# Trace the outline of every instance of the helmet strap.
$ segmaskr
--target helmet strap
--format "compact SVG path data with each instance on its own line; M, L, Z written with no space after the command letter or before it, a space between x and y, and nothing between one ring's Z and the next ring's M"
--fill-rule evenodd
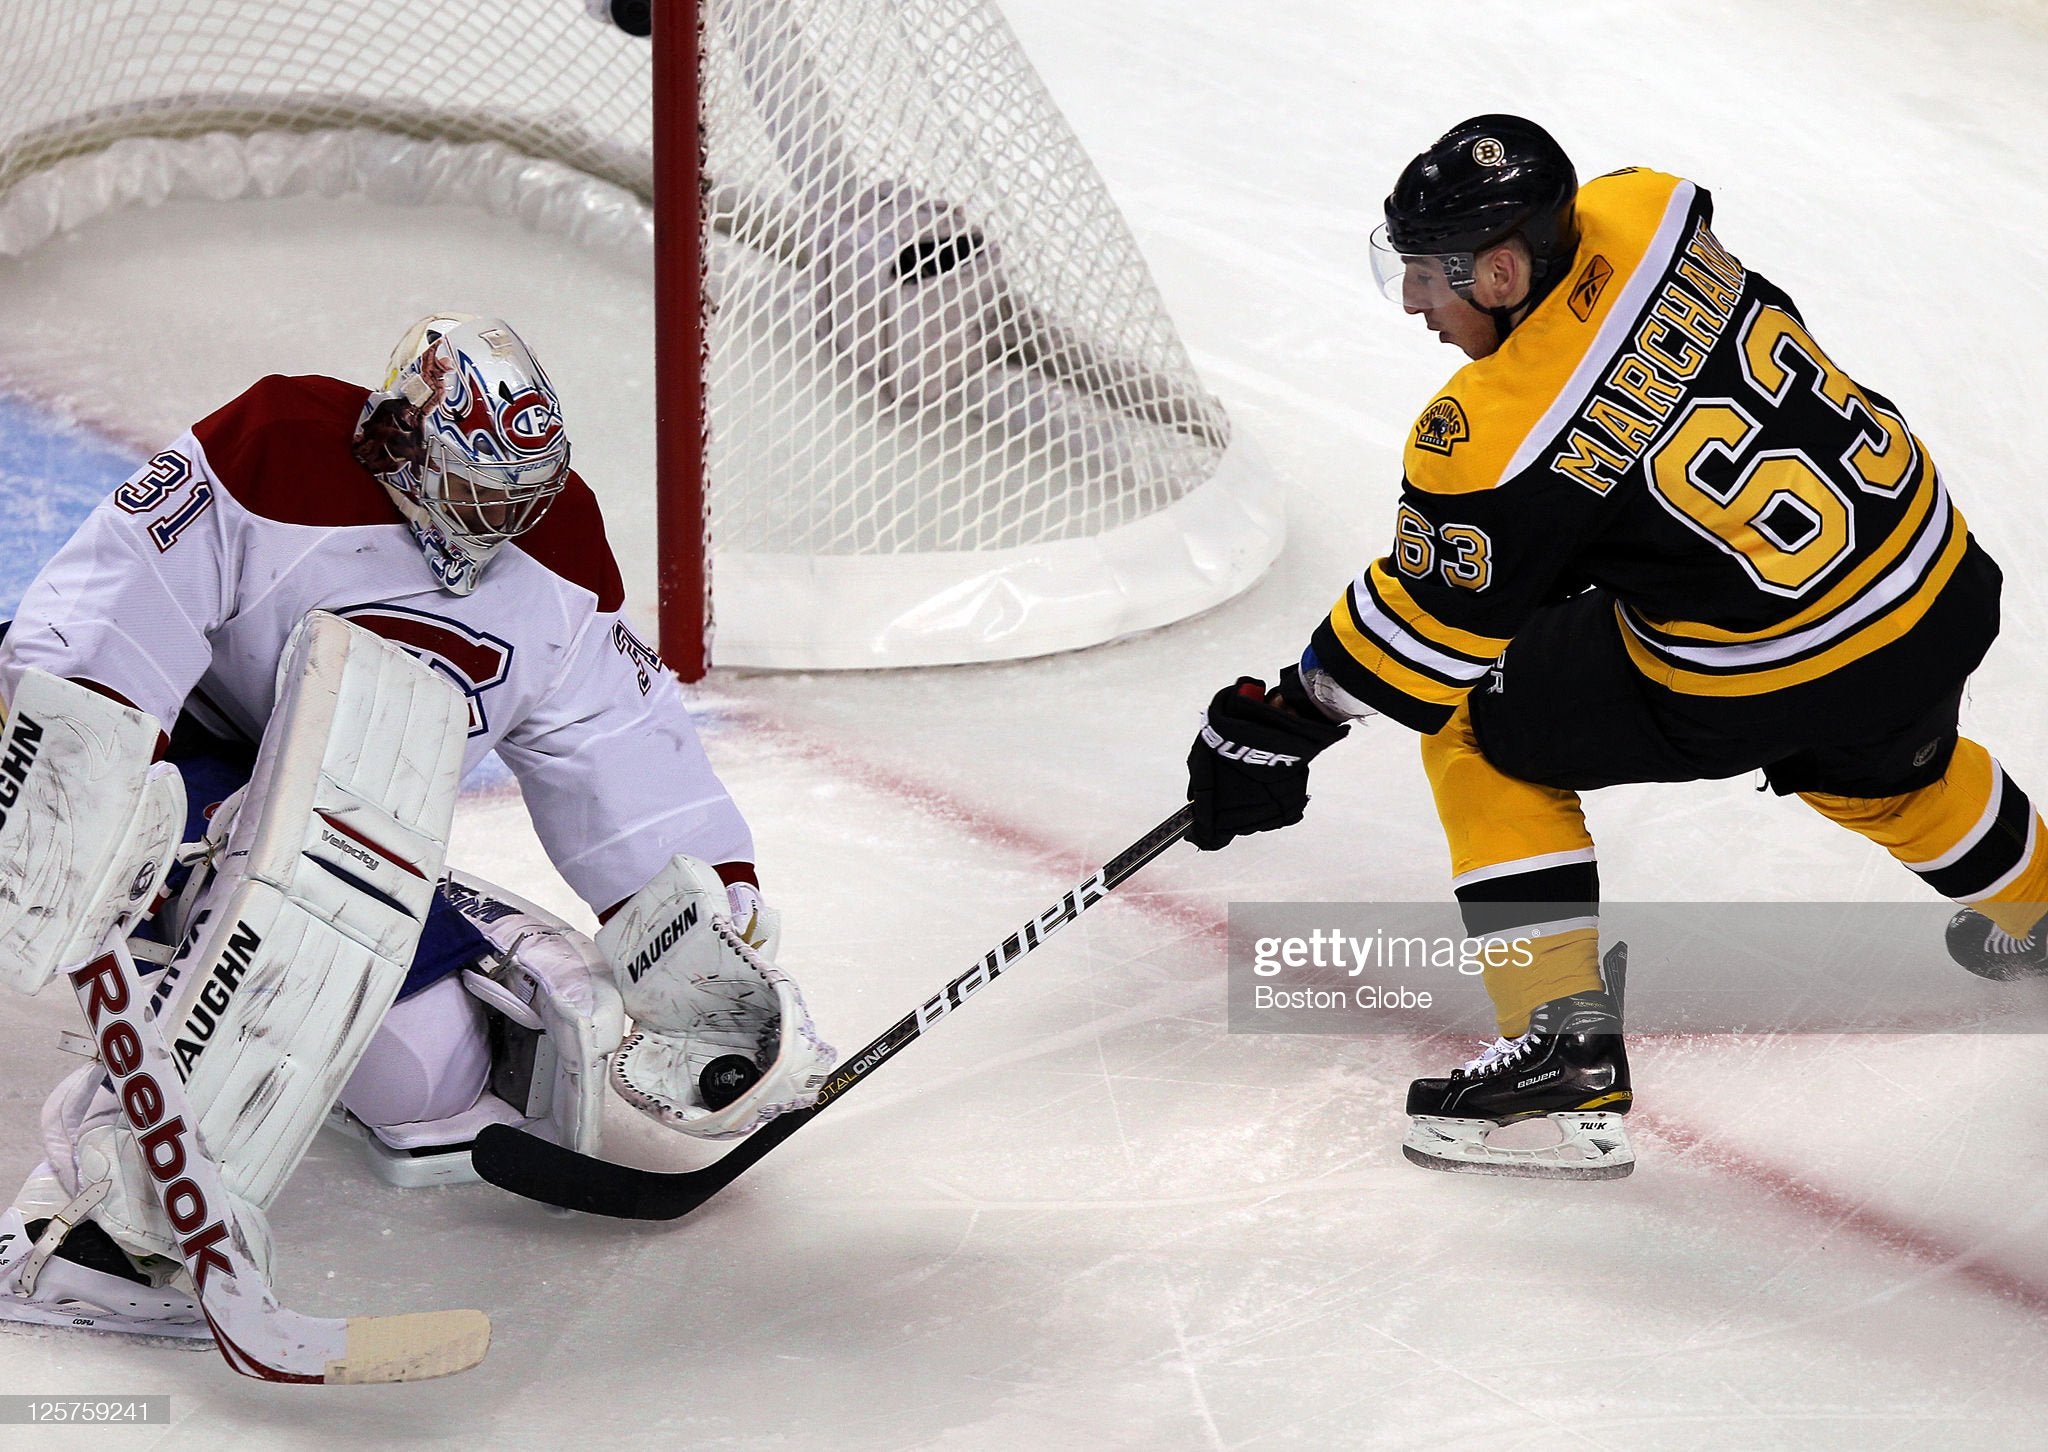
M1505 306L1488 306L1480 304L1471 296L1471 284L1461 291L1465 300L1492 320L1496 329L1498 343L1503 343L1516 325L1527 318L1555 288L1569 268L1532 264L1529 287L1519 302Z
M1533 309L1532 303L1526 298L1523 302L1504 307L1486 307L1474 304L1494 322L1498 342L1503 343L1514 326Z

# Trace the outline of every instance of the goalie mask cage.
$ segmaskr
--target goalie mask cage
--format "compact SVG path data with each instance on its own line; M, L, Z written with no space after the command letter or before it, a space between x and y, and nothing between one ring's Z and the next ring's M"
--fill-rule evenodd
M1125 223L991 0L657 0L653 41L631 37L570 0L432 6L393 0L10 0L0 7L0 254L17 255L112 208L171 199L361 192L379 200L470 203L586 245L644 257L655 272L659 610L663 653L688 680L715 663L793 668L911 665L1012 658L1084 646L1189 616L1256 580L1282 542L1273 490L1195 374ZM614 530L649 523L612 507Z

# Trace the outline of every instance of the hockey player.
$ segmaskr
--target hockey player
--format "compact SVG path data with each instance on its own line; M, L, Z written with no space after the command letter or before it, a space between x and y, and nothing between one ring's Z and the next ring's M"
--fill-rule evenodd
M1627 1174L1634 1160L1622 1124L1632 1093L1619 1021L1596 959L1598 875L1578 793L1615 783L1721 778L1761 769L1771 786L1883 846L1936 891L1970 906L1951 922L1949 948L1968 968L1994 977L2040 969L2048 874L2039 815L1986 749L1957 735L1960 692L1997 633L2000 573L1956 511L1934 459L1888 400L1851 378L1814 339L1788 295L1737 259L1714 234L1707 190L1675 176L1633 167L1579 185L1571 162L1545 130L1519 117L1487 114L1453 128L1402 171L1371 244L1381 289L1470 359L1421 412L1408 443L1391 549L1352 582L1273 691L1249 677L1214 696L1189 759L1195 842L1204 850L1302 818L1309 761L1360 720L1382 714L1422 734L1423 763L1450 843L1454 889L1472 936L1529 940L1484 975L1500 1037L1460 1070L1411 1085L1407 1157L1426 1167L1595 1178ZM1496 1126L1547 1114L1563 1134L1555 1147L1511 1149L1488 1140Z
M459 1177L466 1144L487 1122L521 1124L585 1152L595 1150L606 1076L634 1106L687 1135L730 1139L814 1098L834 1052L817 1038L795 985L773 965L778 916L761 900L749 827L707 761L675 679L624 620L621 584L592 493L574 470L556 393L525 343L501 320L450 315L422 320L400 341L381 391L322 377L267 377L154 457L98 507L32 583L0 646L0 689L12 713L0 745L0 978L31 992L134 926L134 958L165 967L153 989L157 1023L249 1240L264 1246L263 1213L336 1102L400 1183ZM140 1147L96 1062L61 1083L43 1112L44 1163L0 1221L0 1317L194 1338L208 1335ZM594 944L537 908L457 872L437 887L459 776L494 750L517 777L538 836L568 885L606 921ZM166 850L187 839L162 895L155 836ZM731 1057L715 1097L698 1080L709 1063Z

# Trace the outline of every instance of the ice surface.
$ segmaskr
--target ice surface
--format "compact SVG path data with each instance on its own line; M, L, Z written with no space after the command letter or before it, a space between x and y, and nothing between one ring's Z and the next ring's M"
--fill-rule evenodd
M1552 1186L1417 1173L1397 1153L1404 1082L1464 1055L1445 1041L1226 1036L1221 925L1229 901L1443 898L1447 861L1409 734L1380 722L1319 762L1309 823L1206 859L1179 848L692 1218L667 1228L556 1218L485 1188L399 1193L366 1178L348 1145L323 1139L274 1211L286 1299L322 1314L476 1304L494 1315L494 1352L470 1375L415 1387L302 1391L238 1381L213 1359L58 1333L0 1334L0 1391L172 1394L167 1432L0 1433L0 1446L796 1448L1965 1448L2039 1445L2048 1336L2048 1121L2040 1040L2024 1036L1646 1041L1637 1047L1639 1173L1617 1184ZM2006 633L1974 685L1965 725L2038 792L2048 783L2048 531L2041 512L2048 327L2048 29L2037 4L1882 1L1392 5L1323 0L1008 0L1012 21L1130 217L1201 369L1291 484L1292 544L1264 584L1211 615L1144 638L1045 662L881 676L716 675L700 697L710 749L757 826L765 884L788 915L785 955L830 1037L851 1051L1175 803L1195 709L1219 683L1286 662L1347 577L1384 546L1405 428L1456 360L1374 294L1364 238L1402 161L1463 115L1510 109L1542 118L1589 174L1640 161L1712 187L1724 240L1792 292L1836 359L1896 401L1934 453L1972 527L2007 568ZM301 201L122 214L0 270L0 380L17 401L133 448L153 447L263 371L316 369L369 378L404 320L434 307L508 313L549 361L641 601L650 379L646 283L485 218ZM1908 899L1921 889L1879 852L1790 804L1739 781L1604 792L1588 805L1614 898ZM27 1169L72 1006L54 992L15 1004L0 1081L0 1165ZM455 857L518 891L573 909L501 787L466 801ZM646 1164L689 1164L692 1148L618 1110L612 1151ZM1929 953L1960 999L1997 993Z

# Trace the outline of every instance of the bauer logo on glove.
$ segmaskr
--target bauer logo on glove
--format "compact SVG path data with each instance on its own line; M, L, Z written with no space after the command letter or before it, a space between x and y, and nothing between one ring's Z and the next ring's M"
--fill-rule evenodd
M1286 755L1229 741L1222 737L1205 718L1201 731L1202 740L1220 757L1252 766L1291 766L1300 764L1302 758L1297 755Z
M798 988L748 936L773 951L772 915L749 883L730 891L708 864L679 855L599 931L596 941L614 964L623 965L621 995L635 1026L612 1063L612 1085L628 1103L671 1128L700 1139L733 1139L751 1133L769 1119L813 1104L837 1053L818 1037ZM735 924L735 911L746 914L746 924Z
M1189 794L1195 816L1187 838L1205 852L1219 849L1241 834L1280 829L1302 820L1307 802L1308 763L1317 753L1348 734L1348 726L1330 721L1302 689L1298 672L1290 666L1271 700L1262 681L1245 676L1213 697L1188 758Z

